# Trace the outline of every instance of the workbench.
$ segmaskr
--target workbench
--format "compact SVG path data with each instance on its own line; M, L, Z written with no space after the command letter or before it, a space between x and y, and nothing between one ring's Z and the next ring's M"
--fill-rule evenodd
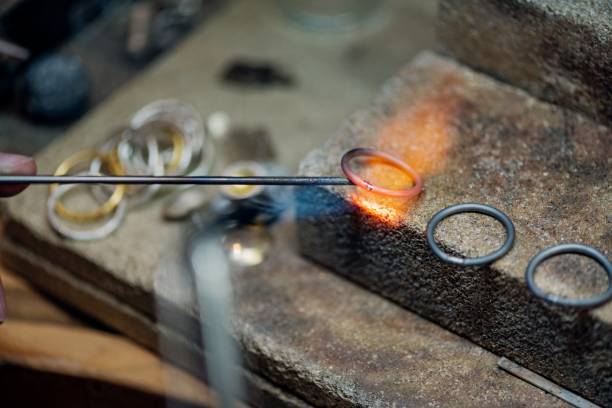
M234 337L244 356L243 378L248 386L247 402L255 406L475 406L565 406L560 400L497 368L495 355L446 330L300 257L291 240L295 233L290 226L275 231L275 251L263 265L235 274ZM351 113L364 106L375 96L382 82L413 57L420 49L433 47L434 2L394 0L387 11L358 32L333 34L306 33L293 26L269 2L237 1L165 59L117 93L37 157L41 172L49 173L62 157L102 140L109 130L125 122L129 114L154 99L174 97L190 102L203 115L226 110L237 123L262 126L268 130L278 150L280 163L293 171L306 153L326 140ZM7 236L2 245L4 263L47 292L122 333L197 376L204 356L198 335L199 322L189 278L182 273L178 259L185 227L160 220L160 202L130 214L126 224L111 238L92 243L76 243L59 239L46 223L43 209L46 192L34 187L9 202ZM294 88L246 89L221 83L218 77L229 62L244 57L276 63L297 80ZM207 391L195 385L197 397L206 402ZM125 341L113 336L104 338L107 343ZM146 359L153 358L149 353L133 348ZM156 240L142 240L141 236L155 236ZM0 332L11 330L11 321ZM83 344L100 341L90 337Z

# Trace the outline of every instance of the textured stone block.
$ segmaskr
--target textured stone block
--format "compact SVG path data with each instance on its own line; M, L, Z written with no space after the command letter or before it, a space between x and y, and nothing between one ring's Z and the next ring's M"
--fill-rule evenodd
M438 36L446 50L463 63L527 90L537 97L584 113L603 123L612 124L612 1L601 0L442 0L439 11Z
M426 406L449 407L494 406L567 407L562 401L497 368L497 356L442 328L301 258L288 243L294 235L290 229L277 230L273 254L264 264L247 270L234 271L234 331L241 348L244 364L252 372L244 371L242 378L248 389L250 404L260 407L293 407L326 406L349 407ZM144 314L130 305L127 298L120 299L74 275L70 271L52 264L31 249L5 240L2 244L5 262L47 290L152 348L176 364L199 373L204 353L199 340L199 323L193 280L176 259L182 249L179 243L167 241L168 255L164 263L173 267L160 268L150 275L156 286L148 295L158 311L155 316Z
M277 237L272 258L261 267L235 272L234 335L243 352L249 405L258 407L357 406L532 406L536 407L565 406L561 401L496 368L497 356L300 258L294 249L283 245L294 237L287 230ZM49 174L61 159L79 149L103 141L109 130L125 121L129 113L156 98L173 96L190 102L203 114L221 109L238 115L238 123L263 124L275 139L283 165L292 166L343 118L373 94L376 83L417 47L411 42L387 43L388 36L429 39L427 16L414 10L414 2L395 0L400 18L374 35L358 40L327 44L311 43L308 35L281 35L287 29L265 12L266 4L251 1L233 2L219 18L195 33L176 52L113 97L38 156L39 171ZM153 349L174 363L200 374L203 364L200 331L193 281L182 265L187 230L184 224L164 222L161 218L161 199L129 214L124 225L108 239L95 242L74 242L61 239L49 228L44 215L46 188L34 186L7 202L8 225L0 243L3 262L49 293ZM255 92L225 88L216 81L224 65L238 56L252 55L255 49L258 57L280 62L298 77L300 86L292 90ZM248 148L250 157L255 156L254 148ZM260 47L273 42L275 47Z
M426 52L385 86L381 95L370 109L357 113L323 147L312 152L302 163L300 174L311 176L340 174L339 161L344 151L357 146L372 146L395 154L415 167L424 176L425 190L419 198L409 203L372 196L350 187L302 188L297 191L300 248L304 255L488 348L517 361L543 375L604 405L612 405L612 303L586 314L549 305L534 297L524 283L524 272L529 259L541 249L561 242L582 242L609 253L612 246L610 223L612 188L609 182L609 159L612 155L610 129L553 105L540 102L520 90L502 84L444 58ZM438 210L463 201L490 204L509 214L517 229L516 244L508 255L487 267L459 267L441 263L428 248L424 235L427 222ZM503 229L484 216L456 216L441 224L436 235L443 249L462 256L483 255L502 243ZM547 289L570 296L583 296L606 288L605 274L578 257L569 256L542 268L539 282ZM370 181L390 183L388 171L371 165Z

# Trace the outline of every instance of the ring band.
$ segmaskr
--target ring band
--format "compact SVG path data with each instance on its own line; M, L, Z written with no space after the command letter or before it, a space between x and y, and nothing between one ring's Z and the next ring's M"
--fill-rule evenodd
M207 137L200 114L190 105L184 102L173 99L163 99L152 102L138 110L132 117L130 121L130 126L134 129L138 129L144 125L154 122L164 122L169 123L177 127L185 137L188 144L193 152L199 152L202 148Z
M581 308L593 308L604 304L612 300L612 264L604 254L593 248L582 244L562 244L555 246L546 248L531 259L527 267L525 276L528 287L537 297L551 303L559 305ZM536 269L543 261L561 254L575 254L585 256L597 262L605 270L608 280L608 288L604 293L587 299L571 299L547 294L536 285L535 280Z
M182 153L177 156L178 149L174 148L171 157L166 159L168 166L165 173L173 175L184 175L188 172L193 160L200 152L205 144L207 137L202 120L198 112L191 106L181 101L170 99L165 99L152 102L139 110L130 120L130 127L135 130L139 130L145 126L154 124L164 126L178 132L182 138L183 146ZM177 135L170 135L174 137L173 143L176 148ZM180 155L180 160L175 159Z
M222 172L223 176L237 177L262 176L266 176L268 174L264 166L259 163L250 161L240 161L231 164ZM239 185L222 185L220 188L222 194L226 197L232 200L242 200L251 198L259 194L264 190L264 186L258 185L253 186Z
M126 201L120 201L110 218L103 224L95 229L87 230L75 229L70 227L64 223L57 212L57 204L61 196L70 190L79 186L75 184L61 185L52 191L47 203L47 213L49 222L55 231L67 238L80 241L86 241L100 239L109 235L117 229L121 223L125 215L126 209Z
M395 197L408 198L418 195L422 190L422 178L415 170L403 161L387 153L370 148L355 148L345 153L341 160L341 168L346 177L354 184L359 187L368 191L387 196ZM411 176L414 185L411 188L403 190L395 190L373 185L355 173L350 167L350 161L356 157L368 157L380 159L385 162L405 172Z
M130 140L125 139L120 142L117 149L120 160L124 168L127 167L135 169L130 173L137 174L160 176L164 176L164 167L156 139L152 137L146 137L146 160L139 166L135 166L130 163L136 160L130 160L130 152L133 148L130 144ZM158 183L139 187L135 186L127 192L129 206L133 207L141 205L149 201L149 199L155 196L161 187Z
M468 266L483 265L491 263L507 254L513 246L515 238L515 228L509 217L504 213L496 208L481 204L468 203L466 204L459 204L448 207L435 214L429 222L427 226L427 241L429 246L436 256L445 262L458 265ZM491 254L474 258L463 258L450 255L445 252L439 247L434 238L434 233L437 226L441 221L450 216L461 213L477 213L490 216L500 222L504 227L507 235L506 240L502 246Z
M175 172L181 165L183 157L183 153L185 152L185 138L181 133L174 129L169 128L165 130L168 134L172 143L172 153L171 157L169 161L165 166L165 172L170 173Z
M59 216L65 219L76 222L88 222L100 220L112 213L122 200L126 191L126 185L117 185L108 200L95 210L86 212L79 212L70 210L58 199L55 204L55 210ZM123 171L117 161L111 159L107 156L100 154L97 150L89 149L75 153L60 164L54 173L55 176L62 176L68 174L70 170L80 163L85 162L90 162L97 159L102 161L107 164L112 174L122 175ZM57 183L50 186L50 193L53 193L59 187Z
M206 131L200 114L191 106L176 100L158 100L144 107L131 117L128 127L116 132L96 148L76 153L60 164L54 173L55 177L74 174L87 164L90 172L78 174L94 174L123 175L127 174L160 176L167 175L178 176L207 174L214 160L212 141ZM66 207L66 193L76 187L76 184L65 185L51 184L47 206L49 223L59 234L77 240L100 239L114 231L120 224L128 208L147 202L163 187L158 184L144 186L110 185L92 185L90 190L99 206L94 211L84 212L73 211Z
M121 167L126 170L129 174L163 176L164 170L162 160L158 150L158 145L156 140L153 136L146 137L146 141L145 148L146 156L135 154L135 148L132 144L132 133L126 133L122 137L116 144L114 151ZM160 188L160 184L152 184L144 186L128 186L125 195L128 202L128 209L136 207L145 203L157 193ZM104 201L108 195L108 188L111 186L92 186L92 192L99 201ZM90 171L96 173L100 172L101 168L101 162L96 160L91 163ZM106 189L98 187L107 187Z

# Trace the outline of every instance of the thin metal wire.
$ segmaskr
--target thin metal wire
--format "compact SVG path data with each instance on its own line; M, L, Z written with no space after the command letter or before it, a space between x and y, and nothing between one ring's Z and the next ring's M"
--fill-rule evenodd
M0 176L0 185L31 184L121 184L131 185L144 184L183 185L290 185L311 186L334 185L343 186L354 185L351 181L343 177L302 177L298 176L292 177L286 176L280 177L276 176L254 177L214 176L51 176L47 175L27 176L13 175L9 176Z

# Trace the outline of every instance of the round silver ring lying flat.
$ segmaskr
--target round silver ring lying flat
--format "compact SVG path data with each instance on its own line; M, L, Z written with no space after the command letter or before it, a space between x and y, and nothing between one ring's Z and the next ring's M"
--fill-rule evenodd
M146 162L142 157L142 152L138 152L135 156L140 159L134 160L134 148L130 143L129 139L126 138L119 142L117 149L118 156L121 164L129 174L160 176L164 176L164 166L159 151L157 140L152 137L146 137ZM158 183L149 185L137 187L133 186L128 191L128 204L131 209L146 203L157 194L161 187Z
M537 297L553 304L579 308L592 308L600 306L612 300L612 264L604 254L593 248L582 244L561 244L543 250L531 259L527 267L525 276L528 287ZM594 260L605 270L608 280L608 289L603 293L587 299L571 299L547 294L538 287L535 282L535 276L537 267L544 261L559 254L575 254L582 255Z
M473 266L490 264L508 253L514 244L515 236L515 228L509 217L504 213L496 208L484 204L468 203L450 206L444 209L435 214L429 222L427 226L427 241L429 246L436 256L443 261L448 263L466 266ZM445 252L439 247L434 238L434 233L437 226L441 221L450 216L461 213L477 213L487 215L499 221L504 226L506 233L506 240L502 246L492 253L484 256L473 258L463 258L450 255Z
M196 110L188 104L174 99L163 99L152 102L140 109L130 120L130 127L136 130L146 125L157 122L161 123L165 123L174 127L182 134L185 140L185 147L178 167L173 175L182 175L186 173L191 166L192 162L191 158L198 156L201 150L206 143L207 136L202 118Z
M50 195L47 202L47 215L49 222L54 230L64 237L74 240L81 241L87 241L105 238L117 229L123 220L126 210L126 204L125 200L121 200L114 212L104 223L92 229L86 230L76 229L69 226L60 218L55 211L55 206L60 197L71 189L78 187L76 184L59 185ZM79 175L86 175L82 173ZM88 175L92 173L85 173Z
M159 155L158 150L157 141L153 138L147 138L147 163L135 161L130 156L133 148L129 143L127 139L123 139L116 144L118 155L121 165L126 170L126 174L141 175L164 176L163 164ZM156 184L151 184L143 186L131 186L126 195L129 208L135 208L149 201L160 189L160 185ZM92 185L91 190L93 195L98 201L103 202L107 200L110 193L112 193L112 186L104 185ZM102 161L98 158L92 161L89 170L92 173L97 174L102 172Z

